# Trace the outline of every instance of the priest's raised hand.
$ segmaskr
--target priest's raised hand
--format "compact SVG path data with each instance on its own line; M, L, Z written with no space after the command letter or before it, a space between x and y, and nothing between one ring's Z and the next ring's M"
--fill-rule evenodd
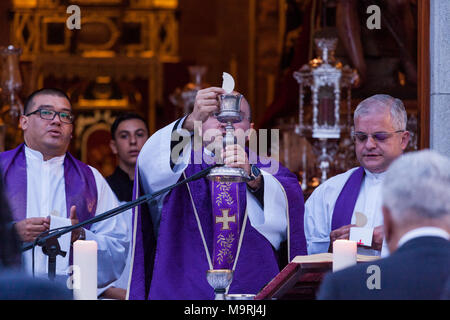
M198 121L202 123L208 120L214 113L219 111L219 106L218 95L226 93L223 89L218 87L210 87L198 91L195 99L194 106L192 113L188 115L186 119L183 124L183 128L193 132L194 128L194 122Z
M84 229L80 227L76 229L71 232L71 241L72 243L76 241L77 240L84 240L85 238L85 233ZM76 207L74 204L70 209L70 215L69 219L71 220L71 224L74 225L78 224L80 222L79 221L76 214Z

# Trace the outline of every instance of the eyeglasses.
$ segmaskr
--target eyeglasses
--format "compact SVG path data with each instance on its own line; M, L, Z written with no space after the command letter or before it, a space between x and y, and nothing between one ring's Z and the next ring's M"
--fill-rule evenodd
M367 140L369 136L377 142L383 142L389 138L394 134L403 132L406 130L397 130L399 131L391 132L377 132L372 134L368 134L363 132L359 132L353 133L353 140L358 142L363 143Z
M28 116L39 113L40 117L41 118L47 120L52 120L58 115L61 122L65 123L72 124L74 120L74 115L69 112L64 111L58 112L53 110L45 109L38 109L34 111L25 115L26 116Z

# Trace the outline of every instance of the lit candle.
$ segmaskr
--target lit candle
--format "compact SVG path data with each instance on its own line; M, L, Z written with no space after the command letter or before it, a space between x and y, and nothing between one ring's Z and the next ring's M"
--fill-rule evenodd
M343 240L337 240L333 242L333 272L337 271L356 264L357 260L357 245L355 241Z
M78 285L74 287L74 298L77 300L97 300L97 243L93 241L76 240L73 244L73 255L74 273L77 272L78 277L77 281Z

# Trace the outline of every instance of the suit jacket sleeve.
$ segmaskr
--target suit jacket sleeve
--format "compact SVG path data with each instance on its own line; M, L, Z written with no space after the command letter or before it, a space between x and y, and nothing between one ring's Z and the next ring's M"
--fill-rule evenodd
M331 273L328 273L323 280L318 292L317 297L318 300L335 300L339 299L338 284L337 286L336 280L332 275Z

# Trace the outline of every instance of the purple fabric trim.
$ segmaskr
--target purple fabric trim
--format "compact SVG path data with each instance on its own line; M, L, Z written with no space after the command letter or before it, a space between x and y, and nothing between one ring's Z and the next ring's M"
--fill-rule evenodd
M75 204L77 208L77 217L80 222L89 219L95 215L97 204L97 190L95 178L91 170L87 165L76 159L67 151L64 163L64 173L66 196L67 217L70 217L70 207ZM26 218L27 180L26 161L24 145L23 143L13 150L6 151L0 154L0 163L7 196L13 215L15 221L19 221ZM85 227L89 229L90 225Z
M339 195L334 208L332 219L332 231L346 225L350 224L354 209L360 190L364 176L365 172L363 167L360 167L354 171L348 179Z
M22 144L14 149L6 151L0 154L0 162L4 184L5 188L6 198L10 206L14 221L20 221L26 219L27 181L26 160L25 158L24 145Z
M245 202L241 209L239 203L238 189L246 187L244 183L222 183L213 181L211 184L211 196L214 230L214 248L212 260L214 269L232 269L237 251L240 232L240 222L242 218L242 211L245 211Z

